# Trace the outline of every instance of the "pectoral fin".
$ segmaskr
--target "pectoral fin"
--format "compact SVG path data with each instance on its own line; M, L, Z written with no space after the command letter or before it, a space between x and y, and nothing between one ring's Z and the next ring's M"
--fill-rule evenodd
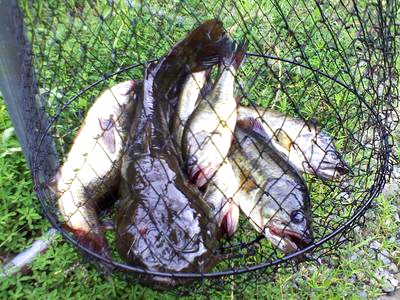
M290 148L293 143L293 142L287 133L282 129L278 129L275 133L274 135L279 144L281 144L285 149L290 150Z
M106 119L102 118L99 118L99 124L103 132L101 136L103 142L107 148L110 153L114 154L116 150L115 131L115 122L112 117L111 115L110 118Z
M254 133L266 141L270 141L271 137L265 129L262 122L263 121L258 118L248 117L246 118L238 119L237 124L240 127L251 133Z

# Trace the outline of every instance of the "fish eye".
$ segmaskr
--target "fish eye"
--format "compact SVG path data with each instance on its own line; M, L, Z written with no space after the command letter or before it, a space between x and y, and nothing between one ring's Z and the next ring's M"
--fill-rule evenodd
M293 222L295 224L299 224L303 222L305 218L304 214L300 211L298 210L293 212L292 211L291 218L291 222Z

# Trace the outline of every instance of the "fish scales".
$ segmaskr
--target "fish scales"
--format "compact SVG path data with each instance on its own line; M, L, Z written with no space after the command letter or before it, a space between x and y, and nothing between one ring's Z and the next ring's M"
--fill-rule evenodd
M239 127L235 131L236 141L230 152L230 160L236 174L240 179L241 187L235 200L242 211L249 219L255 229L261 233L276 246L286 253L298 250L310 244L312 240L310 202L304 180L292 166L286 163L279 153L275 152L272 147L260 139Z

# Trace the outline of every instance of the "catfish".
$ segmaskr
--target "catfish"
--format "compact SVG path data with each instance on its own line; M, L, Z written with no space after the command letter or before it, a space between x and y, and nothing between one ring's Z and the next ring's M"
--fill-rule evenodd
M183 273L188 272L207 272L219 261L214 253L217 236L216 223L210 218L211 212L197 188L189 182L182 170L178 153L171 138L169 126L173 111L177 104L178 84L190 73L206 70L220 61L221 47L225 42L225 32L221 21L209 20L200 25L183 40L175 45L171 51L157 63L146 66L143 86L141 90L141 100L142 106L137 124L130 128L130 134L122 163L122 177L119 190L121 197L115 214L117 249L122 258L127 262L143 268L147 272ZM141 275L138 280L155 288L166 289L188 281L178 277L170 277Z

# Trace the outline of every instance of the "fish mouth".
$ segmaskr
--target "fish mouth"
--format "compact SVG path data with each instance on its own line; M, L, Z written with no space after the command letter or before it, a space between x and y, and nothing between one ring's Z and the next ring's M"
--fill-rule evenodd
M273 236L277 242L277 246L286 253L291 253L305 248L313 242L313 238L311 233L308 229L305 233L301 233L290 229L289 226L278 221L271 221L267 224L266 228L269 232L269 234Z
M330 163L326 163L326 167L321 166L317 167L316 171L315 172L318 176L325 180L338 180L344 176L345 175L351 173L351 169L350 168L346 163L342 162L335 165L333 165ZM311 171L314 172L314 170Z

